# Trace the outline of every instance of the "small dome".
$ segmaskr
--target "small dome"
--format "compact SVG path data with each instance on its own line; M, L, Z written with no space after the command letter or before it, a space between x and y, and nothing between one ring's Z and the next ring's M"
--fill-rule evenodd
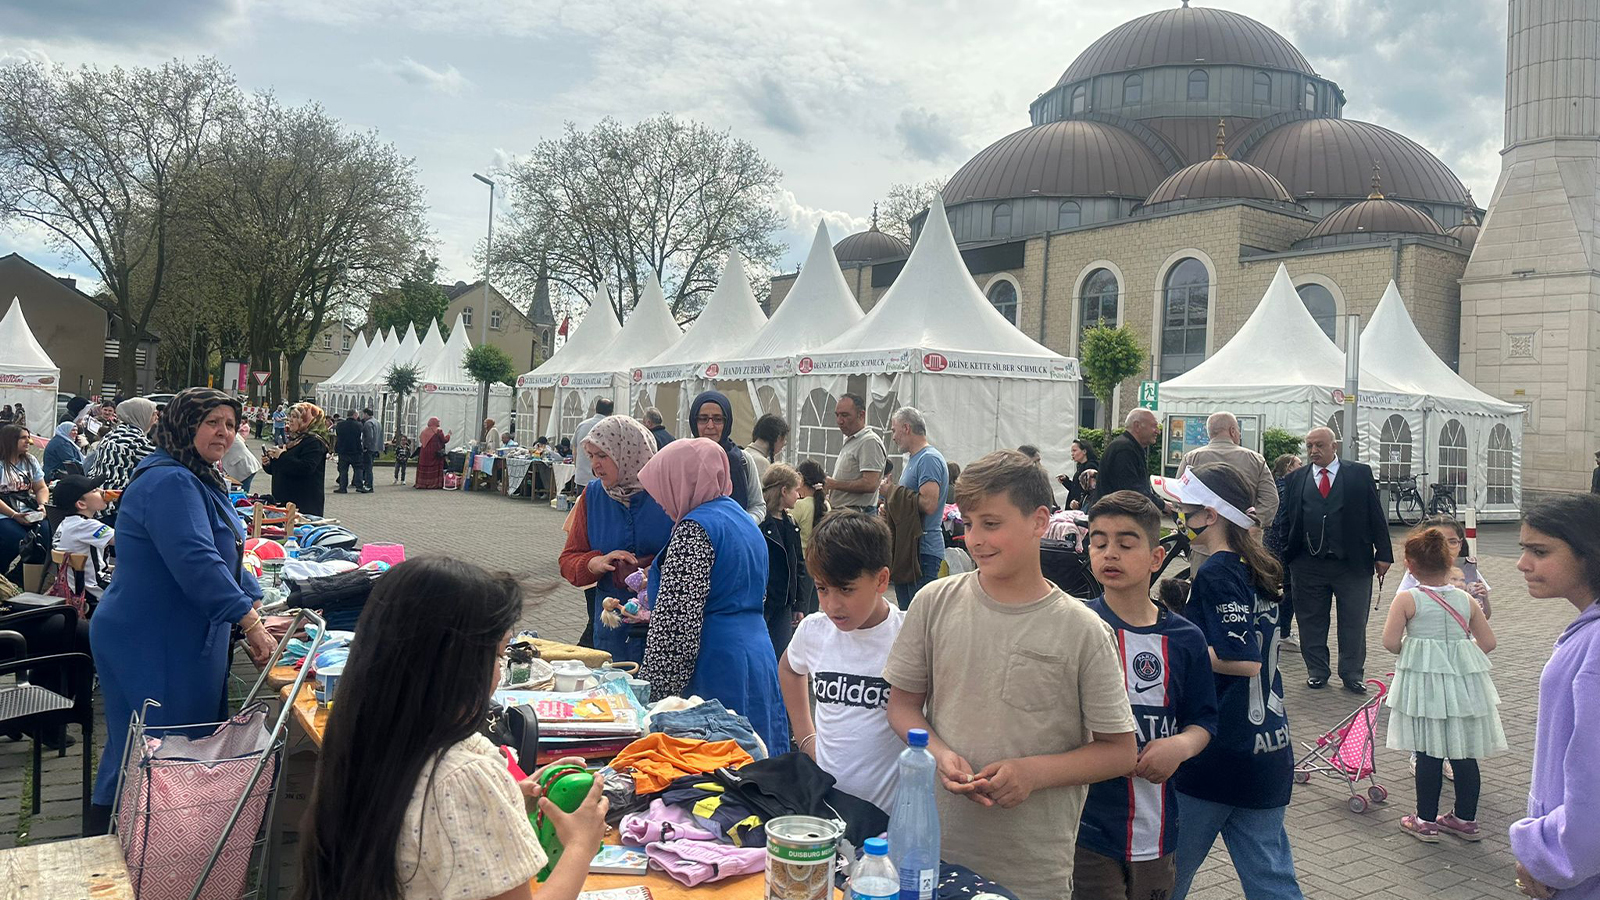
M1448 230L1447 234L1457 239L1465 249L1470 251L1474 246L1481 232L1481 227L1469 191L1466 197L1466 209L1463 222Z
M1108 124L1082 120L1064 120L1025 128L997 141L971 159L947 183L942 195L949 206L979 200L1024 198L1034 196L1057 197L1098 197L1113 196L1145 198L1168 174L1153 152L1129 132Z
M1182 8L1162 10L1125 23L1102 36L1080 54L1058 81L1061 86L1099 75L1157 66L1234 65L1290 71L1314 76L1313 67L1291 43L1269 27L1244 15L1216 8L1190 8L1186 0Z
M1367 174L1372 164L1379 164L1385 174L1388 196L1431 203L1460 204L1466 189L1449 168L1429 151L1403 135L1374 124L1345 119L1317 118L1293 121L1270 131L1239 156L1274 175L1297 198L1357 198L1367 195Z
M1376 165L1372 177L1372 188L1368 198L1341 209L1325 217L1308 234L1306 240L1341 235L1385 233L1444 235L1444 230L1430 217L1413 206L1385 198Z
M1145 206L1188 200L1227 199L1251 199L1289 203L1294 201L1281 183L1269 173L1253 165L1229 158L1222 149L1226 139L1225 125L1219 122L1216 140L1216 151L1212 158L1190 165L1166 178L1145 201Z
M878 230L876 218L877 214L874 207L873 222L868 230L849 235L834 245L833 250L839 263L847 265L851 263L870 263L874 261L907 256L911 249L897 238Z

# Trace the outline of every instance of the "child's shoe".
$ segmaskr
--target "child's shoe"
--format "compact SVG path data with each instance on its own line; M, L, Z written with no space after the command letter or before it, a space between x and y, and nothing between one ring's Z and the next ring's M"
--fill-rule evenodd
M1444 778L1453 783L1455 779L1454 776L1453 767L1449 758L1442 761L1442 770Z
M1437 823L1423 820L1414 815L1404 815L1400 821L1400 828L1424 843L1438 843L1440 839L1440 829Z
M1479 842L1483 836L1477 821L1463 821L1451 813L1439 817L1434 825L1438 832L1451 834L1463 840L1471 842Z

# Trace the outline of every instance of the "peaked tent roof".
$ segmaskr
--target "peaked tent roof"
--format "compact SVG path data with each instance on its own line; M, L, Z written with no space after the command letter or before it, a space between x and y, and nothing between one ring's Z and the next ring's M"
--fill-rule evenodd
M59 377L59 368L37 340L27 323L18 298L14 297L13 302L0 323L0 372L27 375L54 375Z
M1469 383L1440 359L1418 332L1395 284L1391 279L1382 298L1362 332L1360 359L1364 386L1369 373L1394 385L1396 390L1423 396L1425 408L1491 415L1522 415L1523 407L1493 397Z
M365 358L369 351L369 345L363 333L358 330L350 352L338 369L323 382L326 385L341 385L346 383L349 375L360 368L364 363Z
M824 222L819 221L811 249L790 291L768 321L736 358L753 360L793 355L815 349L840 336L865 316L845 280Z
M466 352L471 349L472 343L460 314L451 329L449 339L445 341L441 351L428 361L421 378L421 382L436 384L471 384L475 383L464 367L463 362Z
M413 362L425 371L431 364L435 357L441 353L446 345L440 331L438 320L430 320L429 328L420 343Z
M597 291L589 297L588 310L570 337L547 361L518 379L519 384L532 382L531 387L547 387L554 384L559 374L605 370L604 352L622 330L610 301L606 285L602 282Z
M684 335L667 304L657 276L651 272L638 301L615 338L595 356L596 367L591 369L590 373L628 372L647 363L679 342Z
M682 374L668 372L664 367L697 366L708 362L737 357L751 336L761 330L768 321L753 293L740 254L735 249L729 253L722 276L699 316L679 341L646 364L646 368L655 369L656 380L676 380Z
M380 333L381 340L374 348L370 348L369 356L364 360L362 368L352 373L346 384L353 386L370 384L376 380L376 373L381 372L397 349L400 341L396 332Z

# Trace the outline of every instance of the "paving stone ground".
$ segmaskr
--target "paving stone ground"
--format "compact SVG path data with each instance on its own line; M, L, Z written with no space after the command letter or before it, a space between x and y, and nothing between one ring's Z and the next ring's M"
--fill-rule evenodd
M1478 846L1447 839L1439 845L1422 845L1398 830L1398 820L1415 802L1404 753L1379 749L1378 778L1390 791L1390 800L1360 815L1348 809L1349 790L1339 783L1320 781L1297 787L1286 820L1301 883L1307 898L1467 899L1516 897L1506 827L1523 814L1532 758L1538 677L1559 631L1573 615L1567 603L1529 600L1515 567L1516 526L1486 526L1480 545L1480 568L1493 586L1494 625L1500 645L1492 655L1510 752L1484 761L1480 818L1487 836ZM544 504L478 493L424 492L389 484L389 474L380 471L375 495L328 495L328 512L367 538L402 541L410 554L439 553L528 574L534 581L553 584L549 592L530 602L522 623L549 638L573 641L583 627L582 594L559 580L555 562L564 541L563 514ZM43 809L39 815L24 816L28 744L0 739L0 847L78 834L78 746L64 758L46 756ZM1288 652L1282 661L1292 733L1296 742L1313 740L1361 704L1361 699L1335 688L1312 692L1304 686L1304 668L1297 653ZM1242 896L1220 840L1190 895L1200 900L1220 900ZM1378 611L1369 624L1369 675L1386 675L1393 660L1379 642L1383 612ZM1441 808L1450 807L1449 782ZM1389 580L1388 593L1398 581L1398 571Z

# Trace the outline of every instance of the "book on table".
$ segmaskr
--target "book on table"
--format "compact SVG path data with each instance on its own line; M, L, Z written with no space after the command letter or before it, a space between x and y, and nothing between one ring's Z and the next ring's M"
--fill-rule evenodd
M591 861L589 869L591 874L642 875L648 870L648 859L643 848L626 847L611 845L603 845Z

